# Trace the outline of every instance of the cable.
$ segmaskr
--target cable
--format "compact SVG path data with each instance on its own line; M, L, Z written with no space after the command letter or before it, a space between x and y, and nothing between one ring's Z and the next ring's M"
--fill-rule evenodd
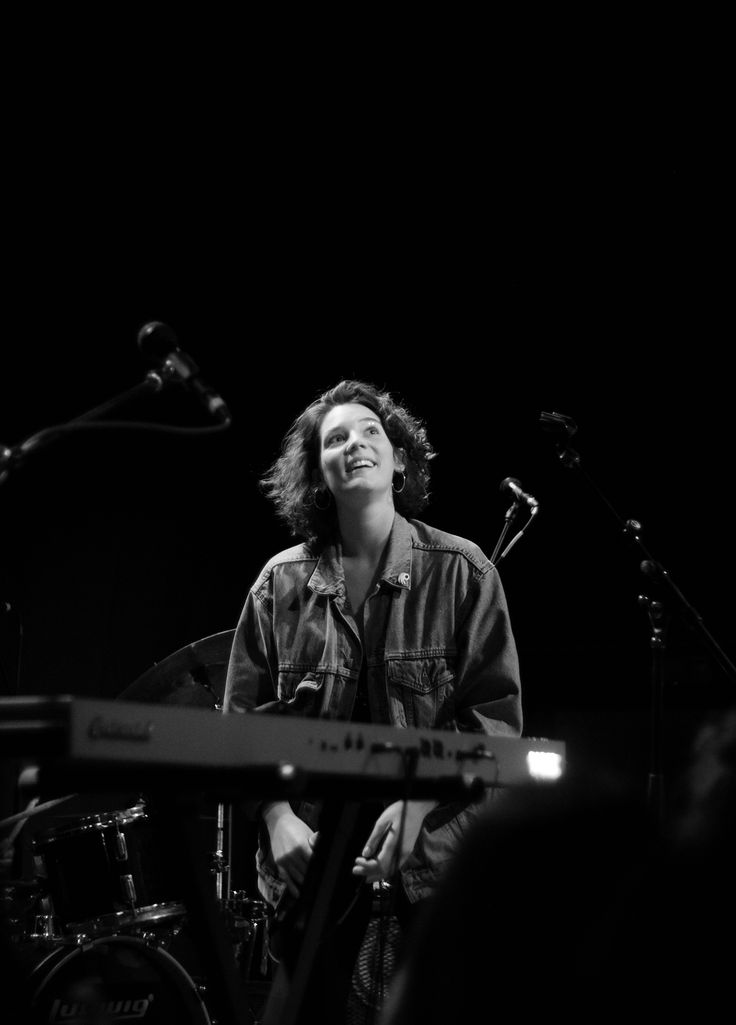
M139 430L182 435L218 433L228 428L227 424L219 423L211 425L191 427L140 421L88 421L80 418L69 422L44 429L23 442L16 450L23 454L33 449L41 442L47 440L53 440L54 436L81 431L111 430Z
M0 484L4 482L8 475L7 471L2 472L2 466L18 466L28 454L37 450L43 445L55 440L63 435L83 431L103 431L107 430L126 431L143 431L182 436L209 435L228 429L229 422L197 427L191 427L135 421L94 421L88 422L81 419L45 429L32 436L14 448L0 448Z

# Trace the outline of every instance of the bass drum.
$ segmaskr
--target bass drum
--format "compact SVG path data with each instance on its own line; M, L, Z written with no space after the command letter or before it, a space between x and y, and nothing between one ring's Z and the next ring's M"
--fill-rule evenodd
M31 963L27 971L28 1001L30 1005L30 1025L46 1025L64 1022L81 1022L99 1025L136 1021L142 1021L150 1025L211 1025L211 1019L196 985L179 962L164 950L131 936L99 937L84 945L59 944L52 949L36 950L30 956Z

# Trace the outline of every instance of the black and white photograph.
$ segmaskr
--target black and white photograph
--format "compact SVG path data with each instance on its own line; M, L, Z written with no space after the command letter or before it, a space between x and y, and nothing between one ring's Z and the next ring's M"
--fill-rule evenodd
M194 51L166 68L156 47L107 67L102 51L35 84L8 110L0 425L0 821L3 961L12 967L6 1005L12 1022L392 1025L485 1022L502 1013L558 1013L573 1021L605 1021L631 1012L708 1014L731 1003L736 725L731 314L732 161L720 56L648 28L638 48L569 59L478 61L477 40L465 62L369 63L332 79L321 62L287 82L277 64L198 74Z

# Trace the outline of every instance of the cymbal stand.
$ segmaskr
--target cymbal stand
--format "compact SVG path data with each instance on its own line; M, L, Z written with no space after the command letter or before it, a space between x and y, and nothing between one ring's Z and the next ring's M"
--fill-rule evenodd
M216 843L215 850L212 860L212 870L215 877L215 891L216 899L221 903L230 897L231 889L230 875L232 854L232 806L223 802L218 802L216 813ZM224 849L227 842L227 851Z

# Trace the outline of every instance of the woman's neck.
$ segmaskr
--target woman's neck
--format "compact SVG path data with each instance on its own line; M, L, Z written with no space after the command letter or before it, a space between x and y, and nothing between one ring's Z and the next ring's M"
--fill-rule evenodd
M394 522L394 507L392 502L370 505L353 510L349 509L338 510L338 516L343 553L343 557L354 558L363 561L379 561L384 551Z

